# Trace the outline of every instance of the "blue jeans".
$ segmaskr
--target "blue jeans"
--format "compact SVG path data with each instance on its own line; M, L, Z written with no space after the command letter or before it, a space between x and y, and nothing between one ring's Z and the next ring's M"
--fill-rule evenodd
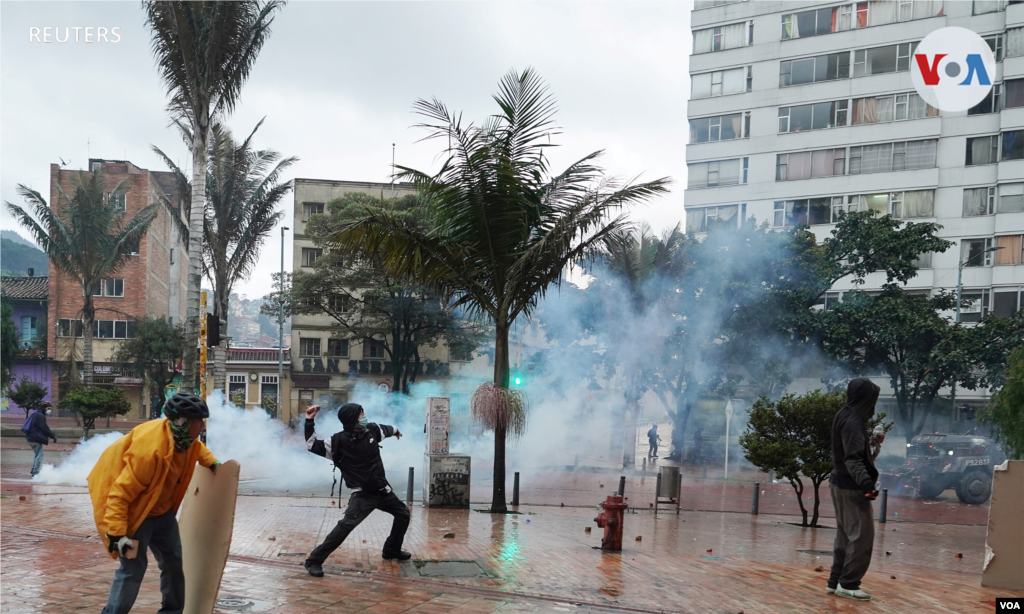
M181 614L184 605L185 585L182 564L182 551L177 521L173 509L159 516L146 518L131 538L139 541L139 551L136 559L119 558L120 567L115 573L107 603L101 614L128 614L135 601L148 564L146 553L147 547L152 550L161 571L160 584L162 604L158 614Z
M38 474L43 457L43 444L33 442L29 442L34 452L34 458L31 470L31 475L34 476Z

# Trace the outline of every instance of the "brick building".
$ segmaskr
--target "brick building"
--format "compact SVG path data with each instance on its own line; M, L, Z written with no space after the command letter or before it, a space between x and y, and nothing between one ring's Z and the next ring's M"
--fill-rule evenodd
M120 182L127 219L151 204L169 203L169 207L160 206L157 215L140 245L138 254L133 257L95 291L96 323L94 327L94 383L125 386L130 400L141 418L148 416L149 395L142 394L143 380L136 374L120 373L112 358L121 340L133 335L132 320L148 316L166 317L176 325L184 317L187 279L187 248L168 210L181 211L174 176L168 172L150 171L123 160L90 159L85 177L98 170L103 171L107 189L112 190ZM73 323L81 318L82 294L80 281L56 270L50 263L48 319L53 334L48 335L47 355L60 363L52 378L52 391L58 391L65 378L72 350L77 362L82 352L81 326ZM58 186L70 195L79 179L79 171L62 170L57 164L51 164L50 204L53 208L59 201Z

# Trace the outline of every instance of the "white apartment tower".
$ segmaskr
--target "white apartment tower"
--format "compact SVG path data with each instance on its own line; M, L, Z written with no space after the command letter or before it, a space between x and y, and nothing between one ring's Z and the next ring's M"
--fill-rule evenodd
M781 229L804 223L822 240L831 231L839 211L873 209L900 219L939 222L942 236L958 244L943 254L922 254L920 273L906 287L921 291L956 288L959 262L963 262L963 295L977 300L961 314L964 322L976 321L989 312L1007 316L1024 307L1022 249L1024 230L1024 4L1006 1L896 0L846 3L834 2L697 0L692 14L693 52L690 61L688 179L685 200L687 230L701 232L714 221L753 218ZM940 112L926 104L914 91L909 67L916 44L933 31L948 25L971 29L987 40L997 59L992 96L966 113ZM828 301L838 300L852 285L841 280L828 295ZM863 289L879 288L885 281L883 273L870 274ZM983 254L992 245L1003 249Z

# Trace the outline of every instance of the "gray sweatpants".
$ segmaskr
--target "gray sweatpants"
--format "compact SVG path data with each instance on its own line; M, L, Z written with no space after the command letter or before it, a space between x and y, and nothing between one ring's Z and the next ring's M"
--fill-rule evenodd
M829 587L834 588L839 584L846 589L854 590L859 588L862 579L869 567L873 550L874 532L872 505L861 490L840 488L830 483L831 498L835 509L835 517L837 528L834 546L834 560L828 582Z

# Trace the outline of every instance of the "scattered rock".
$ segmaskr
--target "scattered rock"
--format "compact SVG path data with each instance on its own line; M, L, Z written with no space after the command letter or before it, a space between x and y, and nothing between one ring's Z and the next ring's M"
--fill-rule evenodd
M604 488L604 485L603 484L599 484L599 488Z
M366 540L362 540L363 545L364 544L368 542Z
M960 559L964 558L963 557L962 553L957 553L955 557L955 558Z
M820 572L824 571L824 567L823 566L819 566L814 569L815 572Z
M335 506L336 504L336 502L332 500L331 503L332 506Z
M276 541L276 536L269 536L268 539L270 541Z
M635 541L637 542L641 542L642 540L642 536L636 536Z
M455 538L455 533L453 532L448 532L443 535L444 540L445 539L451 539Z
M564 503L560 503L561 508L562 507L565 507Z
M19 496L19 501L26 501L26 496L22 495Z
M586 527L585 528L585 532L586 534L590 534L592 530L592 527L588 527L590 526Z
M892 553L891 551L887 551L885 552L886 556L890 556Z
M709 548L708 550L707 548L707 553L712 553L713 549Z
M892 575L891 574L890 579L896 579L896 576Z
M653 508L654 504L653 503L649 503L649 507L652 508Z

